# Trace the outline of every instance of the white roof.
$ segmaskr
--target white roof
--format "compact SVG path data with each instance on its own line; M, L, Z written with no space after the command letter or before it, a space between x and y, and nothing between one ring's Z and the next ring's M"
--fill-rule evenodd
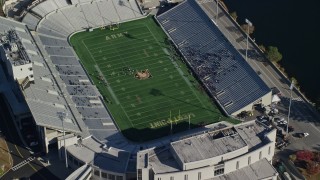
M272 96L272 102L280 102L281 100L278 95L276 95L276 94Z

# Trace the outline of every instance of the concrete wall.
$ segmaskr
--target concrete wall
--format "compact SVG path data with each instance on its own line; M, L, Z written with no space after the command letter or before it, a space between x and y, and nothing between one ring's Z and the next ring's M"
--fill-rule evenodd
M265 105L270 105L272 102L272 92L270 91L269 93L262 97L262 104Z
M78 138L75 136L71 134L67 134L69 135L66 135L65 144L66 142L66 147L70 146L71 145L77 144ZM58 147L59 157L61 160L64 156L64 149L62 148L64 145L64 141L63 136L57 138L58 143Z
M199 172L201 175L201 179L208 179L214 177L214 171L218 168L224 167L224 174L226 174L242 168L254 163L261 159L266 158L270 163L274 155L275 146L276 130L272 130L272 131L265 135L266 139L264 140L267 141L265 145L255 150L248 153L244 152L244 148L234 154L226 154L222 156L218 156L220 157L219 161L221 161L221 157L223 157L224 164L220 164L215 166L206 166L201 168L185 170L183 171L167 173L159 174L154 174L154 180L159 180L157 179L166 180L170 180L171 177L174 177L175 180L184 180L187 175L189 180L199 180ZM143 176L142 180L146 180L153 179L148 176ZM235 155L238 157L232 159L230 158ZM276 180L276 176L271 178ZM197 167L194 163L193 167ZM200 161L199 168L201 163L203 165ZM261 157L259 156L261 152ZM251 160L249 161L249 156ZM236 166L238 162L238 167Z
M189 170L203 167L207 166L211 166L215 164L217 164L222 161L226 161L226 160L234 158L242 155L248 152L248 146L246 146L244 147L239 149L222 155L207 159L206 159L199 161L187 163L184 163L183 168L183 170Z
M225 162L225 167L228 167L226 168L225 169L225 174L232 172L238 169L240 169L249 165L249 156L251 159L250 165L260 160L261 159L265 158L269 161L271 161L274 154L274 152L272 149L272 143L274 142L271 142L256 150L239 157ZM237 166L237 162L239 162L239 165L237 169ZM261 158L259 158L260 154L261 151ZM270 155L269 152L269 146L270 148Z
M84 164L84 165L78 168L71 174L65 179L68 180L76 180L74 179L89 180L91 178L92 174L92 168L86 164Z
M271 91L265 95L261 98L262 102L260 102L264 105L270 105L272 100L272 93ZM232 116L236 116L237 115L243 111L251 111L253 108L254 102L251 103L243 108L233 113Z
M201 175L201 179L208 179L214 177L214 166L207 166L207 167L196 169L184 171L175 172L171 173L161 174L155 174L154 176L154 180L158 180L159 178L162 180L172 180L169 178L174 177L174 180L185 180L185 176L189 176L186 178L189 180L198 180L199 172ZM152 180L148 177L143 177L143 180Z
M91 179L96 180L104 180L108 179L109 180L108 178L102 177L103 175L103 173L110 174L115 176L122 176L123 178L123 180L127 179L126 178L126 174L111 172L103 170L100 169L96 167L92 167L92 175ZM98 171L100 172L100 175L97 175L93 172ZM117 179L116 177L114 178Z
M233 159L229 159L226 162L224 158L224 174L226 174L234 171L237 170L237 162L239 162L239 166L238 169L248 166L248 158L251 157L251 161L250 164L252 164L260 160L261 159L265 158L269 161L271 161L274 154L274 143L276 142L271 142L256 150L238 157ZM188 176L188 180L198 180L198 176L200 172L201 174L201 179L206 179L213 178L214 176L215 166L209 166L195 169L176 172L161 174L155 174L154 176L154 180L158 180L159 177L162 180L170 180L170 177L174 177L175 180L184 180L186 175ZM148 180L151 179L147 176L143 176L142 180ZM261 158L259 158L259 155L261 151ZM269 146L270 148L270 155L269 152ZM226 159L228 158L226 155ZM216 166L220 166L222 165L218 165Z

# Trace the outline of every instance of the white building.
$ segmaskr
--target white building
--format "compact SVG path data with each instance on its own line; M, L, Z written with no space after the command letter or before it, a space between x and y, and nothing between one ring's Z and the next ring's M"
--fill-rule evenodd
M24 46L22 42L29 43L31 44L31 41L26 39L22 39L22 41L18 36L16 32L17 31L13 29L8 31L6 31L8 32L0 36L1 40L0 41L0 52L3 63L5 63L7 71L10 77L14 80L21 84L34 81L34 78L32 64L28 53L36 54L36 52L31 50L29 50Z
M270 163L274 154L276 131L268 129L252 121L247 123L242 124L220 130L207 132L199 135L173 142L167 145L140 151L137 156L137 180L190 180L225 179L229 176L239 175L237 179L277 179L277 173ZM250 175L250 177L245 176Z

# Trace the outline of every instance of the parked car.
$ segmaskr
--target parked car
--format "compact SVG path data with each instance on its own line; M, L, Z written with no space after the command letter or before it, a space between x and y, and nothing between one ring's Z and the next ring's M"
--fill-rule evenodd
M261 120L265 119L265 116L257 116L257 120L261 121Z
M281 123L279 122L286 120L282 117L275 117L274 120L274 122Z
M295 137L301 138L309 136L309 133L305 132L306 133L295 133Z
M286 120L280 121L279 125L280 124L285 125L287 124L287 121Z
M294 130L295 129L291 126L289 126L288 129L289 132L293 132Z
M34 146L38 145L38 142L36 141L32 141L34 142L31 142L29 146L33 147Z

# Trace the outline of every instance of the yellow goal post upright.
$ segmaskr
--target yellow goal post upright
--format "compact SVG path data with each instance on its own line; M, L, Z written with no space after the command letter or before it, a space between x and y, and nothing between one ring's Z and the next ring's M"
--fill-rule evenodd
M119 29L120 25L119 26L119 21L115 22L111 22L109 26L110 30L114 31L115 30Z
M101 31L102 30L105 30L106 26L104 25L100 26Z

